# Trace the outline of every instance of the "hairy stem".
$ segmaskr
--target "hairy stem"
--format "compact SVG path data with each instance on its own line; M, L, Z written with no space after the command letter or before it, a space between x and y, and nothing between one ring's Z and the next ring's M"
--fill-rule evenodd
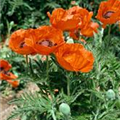
M70 96L70 80L68 76L67 79L67 95Z
M28 59L29 61L28 55L25 56L26 60L26 63L27 67L26 71L28 72L28 67L29 69L28 63Z
M109 25L108 32L108 48L110 44L110 39L111 29L111 25Z
M108 33L109 39L110 37L111 29L111 25L109 25Z
M53 109L51 112L53 120L57 120Z

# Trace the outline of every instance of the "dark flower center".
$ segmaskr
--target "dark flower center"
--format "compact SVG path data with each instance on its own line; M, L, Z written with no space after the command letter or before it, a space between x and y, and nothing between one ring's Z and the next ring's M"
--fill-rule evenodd
M8 71L4 71L3 73L8 76L10 76L10 73Z
M75 30L74 33L77 38L79 38L80 35L79 30Z
M76 10L75 10L71 12L71 16L72 15L76 14Z
M21 42L19 47L22 48L27 45L24 43L26 42Z
M50 47L58 45L55 43L55 44L49 40L44 40L36 42L36 44L43 45L41 46Z
M2 67L0 67L0 71L3 71L5 69Z
M106 19L111 17L111 15L115 12L111 11L107 11L104 15L103 13L103 17L106 18Z

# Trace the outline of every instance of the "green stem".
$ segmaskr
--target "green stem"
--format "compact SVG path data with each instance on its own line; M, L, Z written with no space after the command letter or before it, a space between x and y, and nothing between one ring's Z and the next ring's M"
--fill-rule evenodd
M110 37L111 29L111 25L109 25L108 33L109 39Z
M53 120L57 120L53 109L52 112L51 110Z
M67 76L67 93L69 97L70 95L70 80Z
M47 80L49 80L49 56L46 56L46 61L47 63L46 68L46 72Z
M69 116L66 116L65 114L64 119L65 120L69 120Z
M109 25L108 32L108 46L109 48L110 41L110 37L111 29L111 25Z
M79 39L81 42L81 35L79 35ZM79 30L79 32L80 32L80 31Z
M28 58L29 60L28 55L26 55L26 63L27 67L26 71L28 72Z

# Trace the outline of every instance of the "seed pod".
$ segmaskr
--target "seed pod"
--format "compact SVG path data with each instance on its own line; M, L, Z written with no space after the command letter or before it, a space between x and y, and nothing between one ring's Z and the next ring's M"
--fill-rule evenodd
M115 92L111 89L109 89L106 93L106 98L112 100L116 99L115 98Z
M14 21L11 21L10 24L11 28L14 24Z
M70 115L70 108L68 104L64 103L62 103L61 105L60 103L59 110L59 111L65 115Z

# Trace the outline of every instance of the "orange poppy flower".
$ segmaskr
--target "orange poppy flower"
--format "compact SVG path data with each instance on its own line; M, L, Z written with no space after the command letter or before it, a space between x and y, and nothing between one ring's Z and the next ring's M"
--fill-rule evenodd
M76 14L78 13L71 11L73 10L68 11L70 10L65 10L61 8L57 8L59 9L55 9L52 13L51 15L48 11L47 14L50 19L50 23L53 24L51 25L58 29L65 30L71 30L77 28L79 23L81 19L80 20L79 14Z
M96 34L97 32L97 30L99 26L97 23L91 22L86 26L82 28L84 29L81 29L80 33L81 31L81 35L88 37L92 37L95 31Z
M81 19L81 21L79 23L78 28L70 31L70 36L75 39L79 39L80 35L87 36L88 37L92 37L94 32L97 32L97 30L99 26L98 24L91 21L91 18L93 14L93 12L89 12L88 10L78 7L74 7L70 9L71 11L75 12L76 10L77 14L78 12Z
M63 30L74 30L78 28L81 29L85 26L89 24L90 24L92 15L93 15L93 12L90 12L87 10L78 6L75 6L69 9L70 10L65 10L61 8L55 9L52 13L52 14L51 16L49 12L47 13L50 19L50 21L53 27L54 26L56 28Z
M26 44L29 46L33 47L36 52L43 55L48 55L54 52L54 50L62 44L64 43L63 32L60 30L56 29L51 26L43 26L39 28L33 31L33 30L28 31L30 32L30 34L29 38L25 40Z
M17 87L19 86L19 81L7 80L6 80L8 83L12 85L12 87L16 88Z
M6 71L7 71L12 67L11 64L10 64L5 60L1 59L0 62L0 72L5 70Z
M20 54L26 55L31 54L35 54L35 52L32 47L27 46L25 42L25 39L30 36L29 35L28 31L30 30L25 30L22 29L18 30L12 33L12 34L9 41L9 47L14 51Z
M78 6L75 6L71 8L67 11L69 16L69 13L71 15L75 15L79 17L79 21L78 26L77 28L82 29L83 27L88 25L91 21L91 17L93 16L93 12L90 12L87 10Z
M120 16L120 0L110 0L102 2L101 2L98 12L98 13L96 17L96 18L102 22L103 23L102 27L103 25L103 28L105 28L107 24L113 24L118 21L118 17Z
M78 43L74 44L65 44L58 48L55 53L58 63L65 69L69 71L74 71L89 72L93 67L94 58L92 53L91 52L86 50L81 44L77 44Z
M99 32L97 30L99 26L97 23L91 22L90 23L84 26L83 28L70 31L70 36L74 39L78 40L81 35L84 36L88 37L92 37L95 31L95 33Z
M16 79L18 77L16 76L10 72L6 71L2 71L1 73L0 71L0 79L3 80L7 80Z

